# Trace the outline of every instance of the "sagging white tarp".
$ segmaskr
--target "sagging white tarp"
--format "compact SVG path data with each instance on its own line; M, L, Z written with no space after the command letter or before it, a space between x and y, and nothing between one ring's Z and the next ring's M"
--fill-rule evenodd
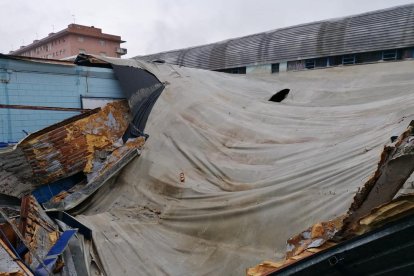
M389 142L391 136L400 134L414 117L414 62L410 61L367 65L288 73L263 77L242 76L173 66L165 64L146 64L133 61L110 60L117 63L145 67L167 85L151 112L145 131L150 136L140 157L131 162L110 184L102 188L92 199L89 207L79 218L92 229L97 252L107 274L112 275L243 275L246 268L255 265L263 260L282 258L288 238L317 222L331 219L346 212L356 191L376 168L383 145ZM292 90L284 102L278 103L267 101L273 94L286 87Z

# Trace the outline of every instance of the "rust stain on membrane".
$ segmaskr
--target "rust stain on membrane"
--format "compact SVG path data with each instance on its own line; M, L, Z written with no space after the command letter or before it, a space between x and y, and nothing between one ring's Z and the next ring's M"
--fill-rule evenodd
M88 114L88 116L82 115L73 117L39 132L29 136L20 143L17 147L21 147L33 171L34 180L38 185L52 182L64 177L67 177L82 171L89 174L93 169L93 163L95 151L100 150L112 151L116 142L120 139L126 130L130 121L130 113L128 105L126 101L117 101L108 104L102 108Z

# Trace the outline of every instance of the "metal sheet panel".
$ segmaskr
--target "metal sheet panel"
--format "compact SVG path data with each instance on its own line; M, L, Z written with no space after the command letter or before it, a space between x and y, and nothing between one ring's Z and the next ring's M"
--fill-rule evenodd
M86 113L69 119L30 135L20 143L18 147L21 148L33 170L33 178L36 183L43 184L55 181L64 177L70 176L79 172L83 171L87 173L91 171L95 151L106 148L110 148L124 133L127 128L129 121L129 109L125 101L119 101L109 104L98 111Z
M381 50L410 47L414 46L414 5L411 4L347 17L304 24L251 35L206 45L142 56L135 58L149 61L158 60L163 60L167 63L183 66L213 70L238 67L259 64L267 64L302 59Z

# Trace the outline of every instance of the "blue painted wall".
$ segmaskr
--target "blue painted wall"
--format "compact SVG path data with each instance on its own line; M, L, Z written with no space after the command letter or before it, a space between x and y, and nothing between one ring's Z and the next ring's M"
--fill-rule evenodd
M104 68L97 68L69 65L62 65L16 60L4 58L0 58L0 103L5 104L47 106L81 108L81 95L87 97L98 97L125 98L118 82L112 70ZM0 142L16 142L26 136L25 131L31 133L69 117L79 114L78 112L49 111L8 109L0 109Z

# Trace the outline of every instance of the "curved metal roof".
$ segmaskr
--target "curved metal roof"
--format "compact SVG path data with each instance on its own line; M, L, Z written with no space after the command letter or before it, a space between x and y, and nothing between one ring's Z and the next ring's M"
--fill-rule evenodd
M163 60L168 63L189 67L199 68L212 70L239 67L249 65L265 64L309 58L332 56L352 53L365 52L388 49L402 48L414 46L414 4L409 4L347 17L332 19L304 24L251 35L200 46L136 57L135 58L149 61L158 60Z

